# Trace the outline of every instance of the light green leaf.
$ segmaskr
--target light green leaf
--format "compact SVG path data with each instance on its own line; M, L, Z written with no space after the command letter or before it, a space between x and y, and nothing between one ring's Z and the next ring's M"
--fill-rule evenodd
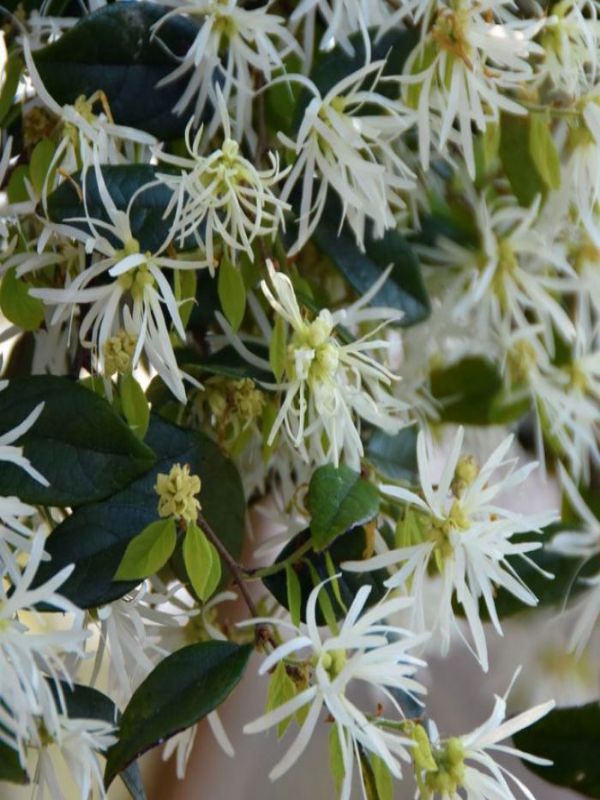
M530 149L530 125L528 116L519 116L506 113L501 114L501 131L499 151L500 158L513 192L522 206L530 206L537 195L545 193L546 185L538 170Z
M195 270L191 269L178 269L174 271L174 283L175 295L179 305L180 316L184 327L188 324L195 302L197 282L197 275Z
M557 190L560 186L561 179L560 158L552 135L550 115L547 111L542 113L531 113L529 119L529 148L534 163L543 180L550 189Z
M176 543L176 531L174 519L170 518L158 520L150 524L137 536L130 541L115 576L115 580L123 580L143 579L158 572L164 565L173 553Z
M337 537L351 528L373 519L379 511L379 495L376 488L357 473L345 466L337 467L325 465L314 472L310 482L307 500L307 505L312 517L311 526L312 536L316 550L323 550Z
M19 164L11 173L7 188L8 202L12 204L30 201L30 196L27 187L27 182L29 178L29 167L24 164Z
M183 557L186 570L194 591L203 602L211 596L218 586L221 578L221 565L220 558L215 548L202 531L194 522L188 525L183 545Z
M34 331L38 329L44 320L44 305L41 300L30 296L28 283L16 276L16 268L12 267L3 275L0 287L0 307L5 317L11 322L26 331Z
M3 123L13 103L23 68L23 64L20 53L12 53L8 58L4 68L4 80L0 94L0 123Z
M370 760L378 796L379 800L393 800L393 777L389 769L383 760L379 757L375 755L371 755Z
M294 682L290 677L287 672L284 662L280 660L272 675L268 687L266 707L267 712L271 711L292 699L296 694L296 687ZM283 736L293 718L290 716L278 724L277 729L277 734L280 739Z
M46 138L37 143L31 155L29 170L30 180L37 197L41 196L44 185L52 160L56 151L56 145L49 139ZM47 184L50 185L50 179Z
M299 579L297 574L292 565L287 564L285 568L287 596L288 606L293 624L298 626L301 618L301 589Z
M243 320L246 306L246 289L241 271L227 258L223 256L218 271L218 295L224 314L234 331L238 330Z
M143 390L130 371L122 375L119 382L121 407L124 415L127 421L132 429L140 439L143 439L147 431L150 417L150 410L148 402Z
M340 793L345 775L345 771L341 746L339 737L340 733L338 723L331 724L329 736L329 760L331 772L334 780L337 794Z
M285 322L282 317L277 316L275 322L271 339L269 346L269 362L277 382L281 381L284 375L287 355L286 330Z

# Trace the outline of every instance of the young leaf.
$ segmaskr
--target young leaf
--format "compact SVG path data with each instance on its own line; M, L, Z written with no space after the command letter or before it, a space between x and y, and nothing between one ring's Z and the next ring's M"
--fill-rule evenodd
M269 362L277 382L281 381L284 374L287 355L286 332L286 327L285 322L282 317L277 316L275 322L271 339L269 343Z
M531 156L538 171L548 188L555 190L559 189L561 180L560 158L552 136L550 114L546 113L529 113L529 143Z
M145 578L158 572L165 564L171 556L176 546L176 529L174 520L171 518L158 520L150 524L137 536L130 541L115 576L115 580L132 580Z
M56 150L56 145L49 139L42 139L35 147L32 153L29 168L31 183L35 192L37 197L41 195L51 162Z
M266 710L268 712L282 705L293 698L296 694L296 687L294 682L290 677L287 672L284 662L280 661L274 671L270 679L267 695ZM281 722L277 727L277 735L280 739L284 734L292 719L291 716Z
M214 546L207 538L202 530L195 523L189 523L183 544L183 555L185 567L194 591L204 603L214 592L218 586L221 579L221 565L220 558Z
M136 690L122 715L119 740L108 752L104 785L109 786L117 774L127 767L138 756L177 733L195 724L222 703L235 687L241 678L252 650L250 645L239 646L231 642L219 641L209 641L184 647L163 660Z
M20 52L10 54L4 66L4 81L0 93L0 124L4 123L4 121L13 103L23 68L23 63Z
M178 269L174 271L174 283L175 295L179 305L180 317L185 328L188 324L195 302L197 283L197 275L195 270L191 269Z
M338 723L331 724L329 735L329 758L331 771L334 781L337 795L339 795L345 776L345 771L341 746L340 741L340 731ZM341 735L345 735L342 730Z
M75 568L67 582L61 586L61 593L83 609L105 604L124 595L136 584L112 580L129 542L156 518L158 498L154 488L158 473L168 474L174 463L189 464L191 473L199 476L202 482L202 503L204 516L235 559L240 554L245 527L245 502L240 478L234 466L211 440L199 433L181 428L153 415L146 438L159 460L148 473L105 501L81 507L56 527L45 544L52 561L42 563L35 580L42 583L68 564L75 563ZM124 423L127 434L132 435Z
M379 511L379 495L377 489L357 473L345 466L337 467L327 465L317 469L313 474L310 482L307 500L307 505L311 515L311 531L316 550L323 550L338 536L353 527L373 519Z
M123 413L134 433L142 440L147 432L150 416L150 410L148 401L142 388L130 371L121 376L119 383L120 392L119 397Z
M6 461L0 462L0 494L7 496L15 495L33 505L75 506L100 500L122 489L152 467L156 457L148 445L141 442L107 402L94 393L65 377L47 376L33 376L13 381L0 392L0 434L12 429L41 403L45 405L35 424L18 442L24 446L24 454L49 482L49 486L44 486L29 476L21 469ZM134 533L144 527L145 521Z
M44 320L44 305L41 300L30 296L28 284L23 279L16 277L16 266L4 273L0 285L0 308L7 319L25 331L34 331L38 329Z
M218 295L224 314L234 331L238 330L244 318L246 303L246 290L241 270L237 267L227 258L223 256L218 271Z
M301 602L301 589L299 580L294 567L288 564L285 569L286 577L287 604L293 624L298 626L300 622Z
M379 757L371 754L370 761L379 800L393 800L393 777L389 769L383 760Z

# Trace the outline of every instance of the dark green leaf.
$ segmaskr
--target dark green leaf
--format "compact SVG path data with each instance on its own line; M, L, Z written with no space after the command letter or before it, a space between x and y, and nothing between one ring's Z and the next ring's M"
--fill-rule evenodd
M104 502L80 508L56 528L48 539L46 548L52 559L48 564L43 564L38 574L38 581L46 580L67 564L74 563L76 568L60 591L83 609L98 606L122 596L136 584L129 582L112 582L129 541L157 518L158 497L154 489L157 473L168 474L174 463L189 464L191 473L200 476L202 483L201 499L203 514L234 557L240 555L245 523L245 503L240 478L233 464L224 457L213 442L199 433L177 427L153 415L145 442L156 452L159 460L150 472Z
M367 535L363 527L355 527L335 540L328 551L337 570L342 575L338 580L340 594L345 605L349 608L361 585L368 585L372 587L367 604L372 605L379 601L387 592L382 582L388 577L387 570L358 573L342 572L340 564L345 561L362 559L369 546ZM314 585L311 569L321 582L329 577L326 554L310 552L303 559L292 565L299 581L301 594L301 619L305 622L305 611L307 599ZM288 603L286 572L282 571L263 579L264 584L280 604L289 610ZM306 529L294 537L283 549L276 559L276 563L281 563L311 538L310 529ZM337 619L345 618L346 610L340 606L331 587L327 585L320 591L328 595ZM323 616L317 608L317 624L324 624Z
M151 467L155 460L152 450L139 440L105 400L69 379L51 376L34 376L13 381L0 394L0 436L20 424L41 402L45 403L43 411L33 427L18 442L24 446L24 454L49 482L50 486L44 487L19 468L5 461L0 462L0 494L17 495L26 503L60 506L74 506L99 500L120 490Z
M544 194L546 190L545 182L539 173L530 149L530 124L528 115L518 116L505 113L501 114L501 133L499 153L502 164L513 191L521 206L529 206L538 194Z
M20 764L18 753L3 742L0 742L0 781L24 785L29 783L27 773Z
M167 21L153 38L151 28L164 14L167 9L151 2L118 2L104 7L86 16L57 40L34 54L36 66L47 89L59 104L71 104L82 95L88 97L101 89L106 96L115 122L144 130L162 139L172 139L183 135L189 115L176 116L171 110L184 92L189 76L159 88L157 84L178 65L168 51L179 57L185 54L194 40L198 29L190 19L179 15Z
M332 465L325 465L314 472L310 482L307 500L307 505L311 515L311 531L315 549L322 550L341 534L374 518L379 510L379 494L376 488L357 473L345 466L336 468Z
M418 428L415 424L403 429L398 433L391 435L379 430L374 431L368 443L366 450L366 457L379 473L386 478L397 481L405 481L415 486L418 481L418 471L416 453L416 444L418 433Z
M108 221L104 204L100 196L95 172L88 169L85 179L85 193L87 205L87 214L83 204L82 197L76 187L82 180L80 172L73 176L73 180L64 181L48 198L48 217L55 222L71 224L88 233L93 233L85 221L70 222L87 216L97 219ZM163 219L163 214L171 196L170 190L164 184L158 184L138 193L131 207L130 216L132 235L139 243L142 251L157 252L169 237L171 218ZM103 165L102 175L111 198L119 210L126 211L132 197L141 187L149 185L156 180L156 168L149 164ZM115 246L121 246L120 242L114 241Z
M600 798L600 761L598 757L600 750L600 703L594 702L587 705L576 707L555 709L535 724L515 734L514 739L515 745L523 751L551 760L552 766L541 766L525 762L527 767L535 772L548 782L571 789L592 798Z
M187 646L164 659L145 680L135 692L123 714L120 729L120 740L109 750L104 783L108 786L115 776L137 757L152 747L196 723L221 704L235 687L241 678L252 650L250 645L239 646L230 642L211 641Z
M430 377L431 393L439 403L440 421L447 422L477 425L485 425L492 423L492 412L496 397L502 388L502 377L496 364L486 358L477 356L469 356L449 366L433 370Z
M391 265L392 269L388 279L371 301L371 305L389 307L404 312L400 322L400 326L410 326L425 319L430 313L430 303L422 277L419 261L410 244L396 230L388 230L381 239L374 238L367 227L364 252L359 249L354 236L346 224L340 230L341 208L339 200L330 194L324 213L313 237L320 250L326 254L359 295L366 293L381 275L384 270Z

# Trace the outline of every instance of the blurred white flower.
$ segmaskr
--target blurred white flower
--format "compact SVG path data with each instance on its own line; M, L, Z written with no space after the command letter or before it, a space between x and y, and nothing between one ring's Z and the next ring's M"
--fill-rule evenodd
M544 49L533 41L543 26L543 20L509 18L510 0L488 0L473 4L459 0L447 6L443 3L437 7L432 27L412 52L405 65L403 78L406 102L417 110L419 154L424 168L428 169L432 144L437 151L444 155L455 122L459 126L456 140L471 177L475 176L475 165L473 129L484 131L490 122L497 122L501 111L525 115L525 109L509 95L537 77L530 60L535 56L543 56Z

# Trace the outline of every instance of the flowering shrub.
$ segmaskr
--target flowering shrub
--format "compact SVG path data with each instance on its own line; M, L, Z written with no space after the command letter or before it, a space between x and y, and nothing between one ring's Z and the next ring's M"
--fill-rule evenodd
M118 776L135 800L145 798L137 758L157 746L183 779L198 725L206 721L227 756L236 756L218 708L252 672L265 691L264 713L241 724L244 733L287 737L277 754L265 747L264 770L274 782L301 760L316 730L328 731L331 796L389 800L396 789L424 799L512 800L533 797L514 765L519 758L547 781L599 798L600 574L600 26L597 0L309 0L243 4L243 0L138 1L10 0L3 8L0 42L0 340L3 356L0 392L0 781L32 785L33 797L72 800L103 796ZM428 661L456 649L487 673L497 667L498 640L517 613L529 640L509 669L535 677L529 702L496 695L491 714L473 731L438 730L427 695ZM554 488L555 504L534 497L544 483ZM552 637L542 638L542 620L551 621Z

